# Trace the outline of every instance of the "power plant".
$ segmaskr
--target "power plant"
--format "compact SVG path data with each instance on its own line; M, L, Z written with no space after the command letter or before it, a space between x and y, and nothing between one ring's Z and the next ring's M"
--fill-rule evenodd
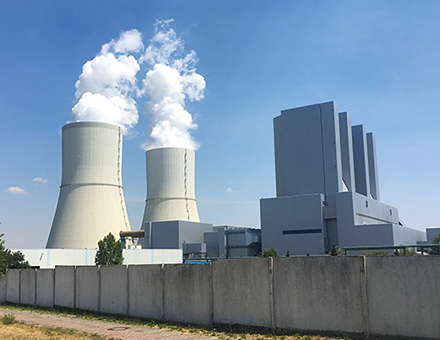
M46 248L63 248L76 249L85 248L92 249L97 248L97 243L110 232L117 237L121 230L126 231L131 230L126 210L121 176L122 146L123 137L121 128L113 124L98 122L75 122L64 125L62 129L62 179L57 207L47 243Z
M424 232L405 227L399 218L397 209L380 201L375 139L374 133L367 133L363 125L351 126L348 112L339 112L336 103L329 102L286 110L274 119L275 160L277 198L265 198L260 201L261 229L214 225L200 222L195 195L195 151L187 148L165 147L151 149L146 152L147 192L143 219L139 232L131 232L125 204L121 176L122 144L122 129L116 125L99 122L78 122L66 124L62 129L62 180L58 204L46 248L96 249L98 241L110 232L124 239L124 244L133 249L145 248L153 250L181 249L184 257L237 257L259 255L263 249L274 248L281 255L317 255L329 252L333 247L374 246L392 246L427 242ZM139 244L131 242L139 237Z

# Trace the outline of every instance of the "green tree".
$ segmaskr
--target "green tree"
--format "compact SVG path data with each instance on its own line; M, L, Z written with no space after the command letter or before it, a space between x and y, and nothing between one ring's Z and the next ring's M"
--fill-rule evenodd
M22 269L31 268L29 262L25 260L24 254L19 251L13 252L9 249L5 248L4 243L6 242L2 238L4 235L3 232L0 236L0 274L3 275L6 273L6 269Z
M439 246L437 247L432 248L429 252L430 255L440 255L440 233L438 236L433 239L432 244L439 244Z
M273 249L275 248L271 248L268 250L264 250L263 255L263 257L278 257L277 252Z
M123 250L121 242L116 240L113 234L110 233L97 243L99 248L95 257L95 265L121 265L124 259L123 256Z

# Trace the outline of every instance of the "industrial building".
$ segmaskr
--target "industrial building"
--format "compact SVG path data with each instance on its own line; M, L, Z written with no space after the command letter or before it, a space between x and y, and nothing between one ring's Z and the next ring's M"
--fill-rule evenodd
M262 237L262 249L274 248L280 255L284 255L289 251L290 255L323 254L331 250L333 246L343 247L356 246L388 246L406 244L415 244L426 239L424 232L405 227L398 217L398 209L380 202L375 136L372 132L367 133L363 125L351 126L350 115L346 112L339 112L335 102L318 104L285 110L274 121L275 166L276 170L276 198L265 198L260 200L260 206Z
M261 255L261 230L259 229L242 227L222 226L213 227L213 232L205 232L203 237L206 245L206 251L207 257L214 258L220 258L249 257Z

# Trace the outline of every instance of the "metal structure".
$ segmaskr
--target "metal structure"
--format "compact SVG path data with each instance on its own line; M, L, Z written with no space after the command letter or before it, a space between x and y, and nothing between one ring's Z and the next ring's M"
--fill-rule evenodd
M146 152L147 174L147 196L143 220L142 227L148 222L171 221L181 221L200 222L196 203L195 192L195 154L194 150L182 148L169 148L163 148L153 149Z
M46 248L69 248L73 249L84 248L97 248L97 243L110 232L117 238L121 230L130 231L130 226L126 210L121 177L122 143L123 138L121 128L112 124L97 122L77 122L66 124L62 129L62 181L58 203Z

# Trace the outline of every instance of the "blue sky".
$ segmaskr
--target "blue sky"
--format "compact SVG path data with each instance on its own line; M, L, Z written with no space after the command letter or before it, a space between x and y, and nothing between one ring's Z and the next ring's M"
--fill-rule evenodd
M142 32L145 44L153 37L156 20L175 19L171 26L185 42L185 50L198 53L197 72L206 79L205 99L185 105L199 126L192 136L202 146L196 153L196 192L201 222L259 227L259 198L275 196L275 182L272 119L284 109L334 100L342 111L349 111L353 124L363 124L376 135L381 201L397 207L401 218L407 225L417 229L440 225L440 158L439 145L440 115L438 104L440 89L440 2L436 1L165 1L132 1L0 1L0 223L0 231L5 233L6 245L11 248L40 248L45 246L57 202L61 177L61 126L74 119L71 110L76 103L75 86L84 64L99 53L102 45L118 37L122 31L136 29ZM143 212L146 189L145 154L141 146L147 135L149 117L142 102L138 102L139 121L132 136L124 140L123 181L128 212L132 229L139 229ZM13 186L25 190L25 194L6 191Z

